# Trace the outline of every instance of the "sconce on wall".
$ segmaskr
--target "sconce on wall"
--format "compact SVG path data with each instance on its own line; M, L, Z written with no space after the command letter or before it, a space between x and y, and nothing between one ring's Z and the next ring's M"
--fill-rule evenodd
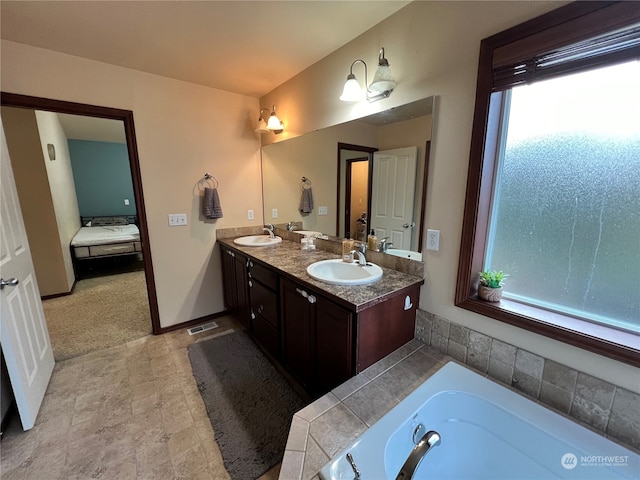
M260 114L258 121L258 126L255 131L261 133L272 132L276 134L282 133L284 129L284 124L277 116L275 110L275 105L273 105L271 113L267 108L261 109ZM265 120L265 116L263 116L263 112L267 112L268 120Z
M370 102L378 101L384 98L388 98L396 85L390 70L388 61L384 55L384 48L382 47L379 53L379 57L378 66L371 84L367 86L368 81L367 66L365 62L360 59L356 60L351 64L350 71L341 96L339 100L346 101L359 101L365 99ZM365 88L362 89L353 72L353 67L358 62L364 64L365 76Z

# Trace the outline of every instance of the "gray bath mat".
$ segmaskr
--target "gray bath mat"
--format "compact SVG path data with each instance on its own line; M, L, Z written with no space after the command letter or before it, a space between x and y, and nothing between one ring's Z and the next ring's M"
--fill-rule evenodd
M248 480L257 478L282 461L292 417L295 412L304 407L304 402L246 335L240 332L235 332L189 345L188 353L195 379L204 402L227 470L233 480Z

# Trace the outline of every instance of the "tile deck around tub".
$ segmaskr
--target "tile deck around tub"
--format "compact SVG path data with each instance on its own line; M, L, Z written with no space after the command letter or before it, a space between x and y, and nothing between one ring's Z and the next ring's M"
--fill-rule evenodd
M452 356L443 354L439 348L426 345L414 339L298 412L294 415L279 476L279 480L319 480L318 472L335 454L348 446L362 433L399 403L417 387L450 361L463 364ZM561 366L548 362L544 367L534 358L531 362L518 359L516 352L506 346L498 344L493 352L486 351L481 338L469 338L477 343L479 347L472 347L492 360L497 368L508 368L527 376L538 374L542 377L541 388L545 393L553 384L546 381L558 377L560 386L580 384L582 396L578 399L597 406L613 402L633 404L640 400L640 396L630 393L628 398L618 395L614 400L609 388L589 389L587 380L568 375ZM621 430L633 428L634 422L621 417L615 419ZM550 406L507 384L500 384L546 407ZM577 419L567 415L566 407L551 405L552 410L573 421ZM496 381L501 377L482 370L474 372ZM576 422L599 433L582 422ZM627 423L631 426L623 427Z
M279 479L284 480L318 480L318 472L335 454L343 449L402 400L418 386L449 361L454 360L436 349L425 345L415 339L408 343L295 414L293 418Z

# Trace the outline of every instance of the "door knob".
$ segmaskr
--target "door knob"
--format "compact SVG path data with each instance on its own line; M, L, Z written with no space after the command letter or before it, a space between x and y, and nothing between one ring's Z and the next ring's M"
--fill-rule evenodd
M411 222L413 223L406 223L402 225L404 229L409 228L414 228L415 226L415 222Z
M3 290L5 286L14 286L18 285L19 281L17 278L14 277L7 280L1 279L0 277L0 291L2 288Z

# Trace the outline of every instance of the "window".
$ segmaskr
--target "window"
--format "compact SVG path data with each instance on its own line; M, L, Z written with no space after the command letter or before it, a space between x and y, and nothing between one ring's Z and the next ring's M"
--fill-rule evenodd
M636 365L640 365L640 111L640 8L629 8L628 2L577 2L482 41L456 300L458 306ZM510 273L501 303L489 304L476 299L477 272L494 268Z

